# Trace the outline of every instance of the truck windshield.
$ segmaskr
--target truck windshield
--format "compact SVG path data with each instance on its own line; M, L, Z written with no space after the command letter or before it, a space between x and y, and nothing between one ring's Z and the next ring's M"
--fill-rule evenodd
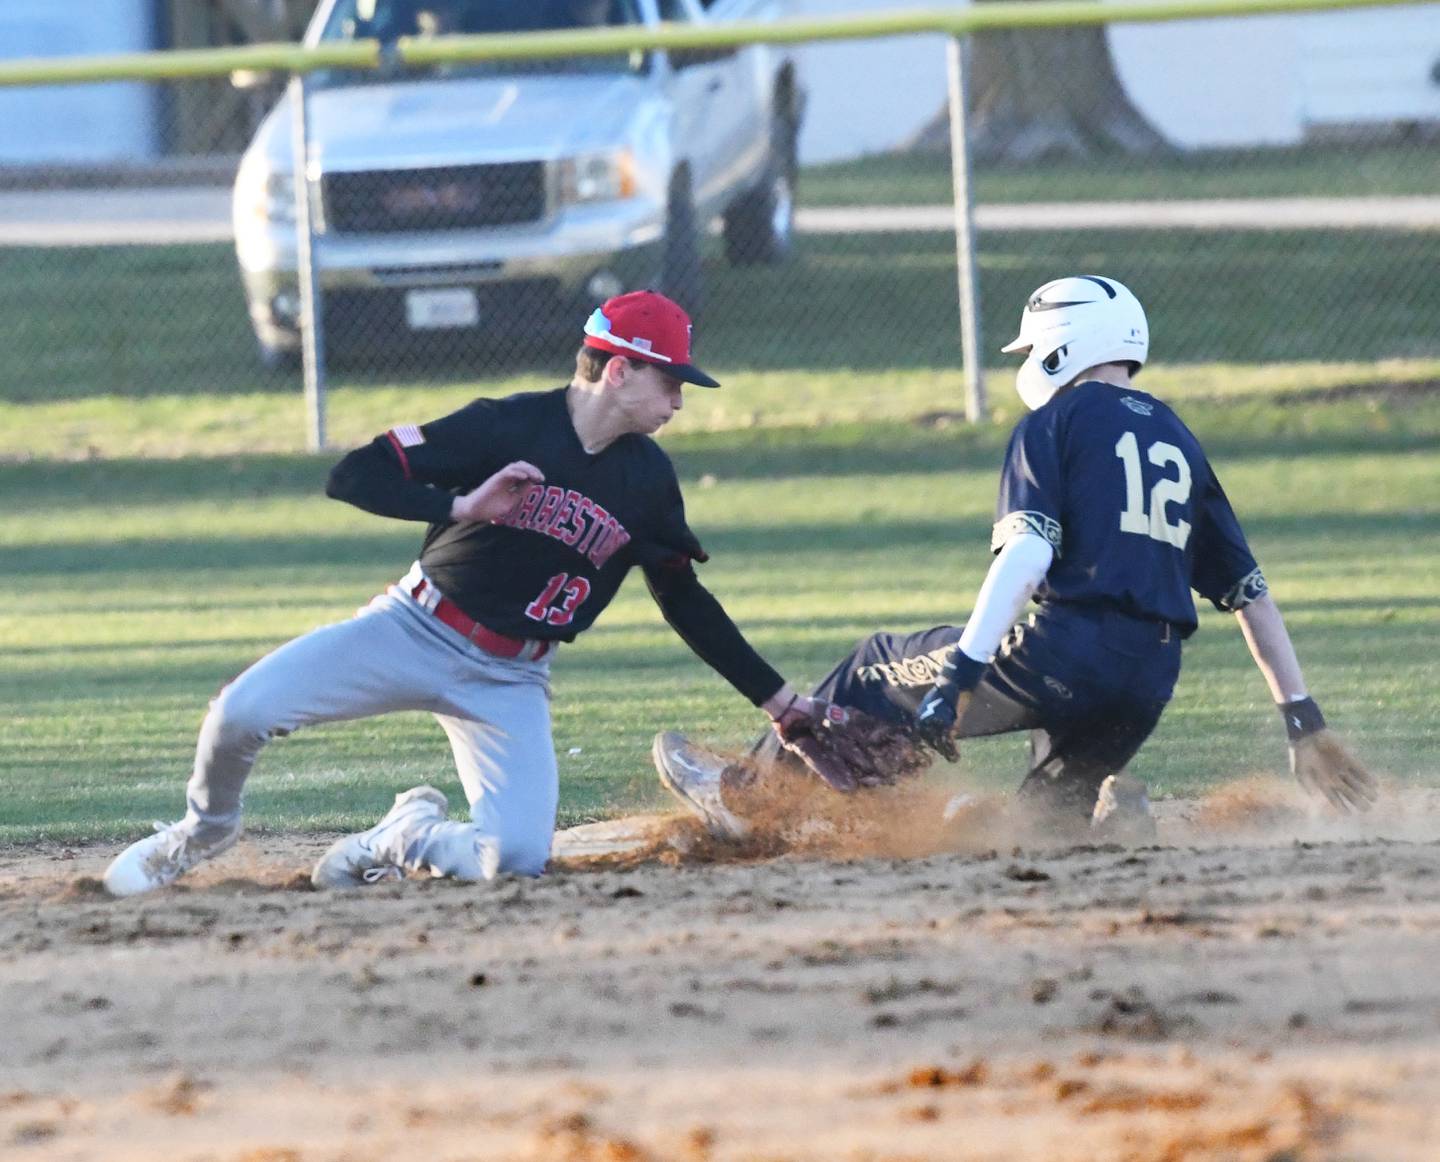
M637 0L339 0L326 21L319 39L330 42L372 38L389 43L401 37L434 37L634 25L641 23ZM509 75L519 73L554 72L612 73L641 71L646 64L646 54L639 51L598 56L516 61L459 62L426 68L400 68L405 77ZM351 84L395 79L397 69L377 71L334 71L316 79L322 83Z

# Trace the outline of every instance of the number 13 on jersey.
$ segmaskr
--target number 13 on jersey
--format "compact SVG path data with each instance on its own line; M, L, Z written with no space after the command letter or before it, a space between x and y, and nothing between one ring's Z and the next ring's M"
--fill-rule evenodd
M1162 469L1174 467L1176 476L1165 475L1150 489L1149 510L1147 514L1143 474L1137 438L1133 432L1126 432L1115 444L1115 453L1124 466L1126 501L1118 521L1121 531L1146 536L1181 549L1186 546L1192 525L1184 520L1170 521L1165 508L1169 503L1184 505L1189 499L1192 486L1191 469L1180 449L1171 443L1157 440L1148 447L1146 457L1151 464Z
M563 627L571 622L575 611L591 592L590 582L584 577L560 573L551 577L542 591L525 609L526 615L533 620Z

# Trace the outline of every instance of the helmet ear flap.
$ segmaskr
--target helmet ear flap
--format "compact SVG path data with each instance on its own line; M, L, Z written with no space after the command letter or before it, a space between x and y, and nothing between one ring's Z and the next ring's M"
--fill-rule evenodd
M1048 374L1054 374L1061 366L1068 352L1068 343L1056 349L1042 361L1042 366Z

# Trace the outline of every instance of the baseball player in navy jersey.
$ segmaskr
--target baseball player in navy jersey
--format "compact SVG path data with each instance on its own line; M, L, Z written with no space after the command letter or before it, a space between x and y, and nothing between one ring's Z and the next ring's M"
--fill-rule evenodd
M428 523L418 559L406 575L352 619L307 633L260 660L220 691L202 726L183 819L132 845L114 860L103 881L112 895L133 895L169 884L198 862L227 850L241 834L242 787L261 749L272 738L315 723L360 718L398 710L430 710L447 733L472 820L449 822L445 795L428 785L405 791L374 829L337 841L313 870L317 887L346 887L401 877L407 869L475 881L506 872L538 876L549 858L559 792L550 725L549 666L558 646L585 631L612 600L629 570L638 565L667 621L696 654L780 725L808 712L810 706L757 654L693 570L708 558L689 526L673 465L651 437L682 407L682 385L719 386L691 362L690 319L679 306L657 293L637 292L610 299L587 320L572 383L556 390L475 401L458 412L426 424L398 426L344 457L330 474L327 494L378 515Z
M1017 797L1040 822L1065 829L1078 823L1144 833L1149 816L1144 784L1122 774L1158 722L1180 672L1181 644L1198 627L1191 589L1234 616L1286 723L1292 768L1302 783L1341 809L1366 808L1376 795L1372 778L1352 760L1334 761L1323 716L1310 696L1286 628L1220 483L1194 435L1166 404L1132 383L1148 356L1148 326L1142 306L1125 286L1110 277L1062 277L1037 289L1024 308L1019 336L1002 350L1025 355L1016 386L1029 410L1011 435L1003 467L991 547L995 559L963 628L944 626L909 635L878 634L866 639L817 687L813 695L899 723L911 715L922 736L941 749L957 738L1030 730L1031 761ZM654 755L663 781L719 833L737 830L712 764L681 735L657 737ZM751 757L777 761L779 750L762 740ZM1015 623L1033 596L1039 607L1019 626Z

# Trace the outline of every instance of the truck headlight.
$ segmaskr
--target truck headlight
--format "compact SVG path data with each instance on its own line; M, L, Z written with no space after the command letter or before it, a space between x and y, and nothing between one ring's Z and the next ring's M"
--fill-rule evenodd
M295 220L295 191L293 174L272 172L260 164L242 165L236 177L235 191L236 215L239 219L293 224Z
M632 196L636 190L634 158L628 149L583 154L575 157L562 159L559 163L559 200L563 206L623 199Z

